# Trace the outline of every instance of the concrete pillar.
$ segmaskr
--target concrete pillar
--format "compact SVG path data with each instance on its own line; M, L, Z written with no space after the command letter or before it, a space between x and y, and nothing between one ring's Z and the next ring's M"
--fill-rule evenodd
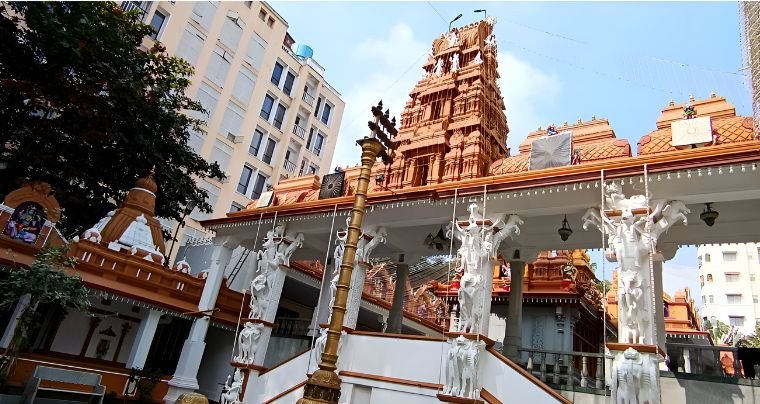
M356 262L351 275L351 280L343 326L352 329L356 329L358 318L358 314L360 309L363 290L366 276L366 272L370 265L363 262Z
M31 297L28 293L20 298L15 307L11 316L9 323L4 331L0 340L0 348L4 349L8 348L12 339L17 325L20 317L29 305Z
M664 319L663 281L662 276L662 272L663 256L660 254L655 254L652 258L653 272L654 301L655 307L653 308L654 312L654 326L652 328L656 334L656 338L655 343L663 352L667 352L666 345L666 335Z
M521 348L522 326L522 308L523 304L522 291L522 283L525 266L525 262L520 260L510 260L511 281L507 319L507 324L506 331L503 343L503 351L504 355L513 360L518 361L520 357L519 349Z
M387 322L386 332L389 333L402 334L403 310L403 306L406 290L405 286L407 282L409 269L409 265L401 263L396 265L396 286L394 292L392 305Z
M203 315L194 321L188 337L184 343L175 373L168 383L169 389L164 399L165 403L170 404L175 402L181 394L192 392L198 388L197 374L205 348L205 338L210 322L210 316ZM198 307L198 311L209 311L214 309L221 284L224 278L224 271L230 260L233 250L237 245L236 240L230 237L219 237L214 239L214 248L212 252L208 274Z
M126 369L137 368L141 369L144 367L161 315L160 311L153 310L148 310L147 314L140 322L134 342L131 348L129 356L126 365Z

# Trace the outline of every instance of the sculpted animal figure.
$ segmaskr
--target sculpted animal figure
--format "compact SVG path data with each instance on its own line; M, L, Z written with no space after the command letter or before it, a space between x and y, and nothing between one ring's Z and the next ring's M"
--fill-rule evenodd
M239 368L235 370L233 376L233 380L230 385L230 379L229 375L226 384L225 382L224 390L221 396L221 404L235 404L240 403L239 399L239 395L241 391L242 385L242 374Z
M281 265L289 266L289 262L290 258L295 250L303 246L304 235L302 233L298 233L292 242L285 248L283 252L277 252L277 260Z

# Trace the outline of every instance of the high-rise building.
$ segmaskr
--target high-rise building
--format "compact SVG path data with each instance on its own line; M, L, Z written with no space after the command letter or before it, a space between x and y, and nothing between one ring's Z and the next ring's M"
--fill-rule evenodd
M138 10L142 15L143 21L153 26L157 33L151 38L146 38L144 45L148 48L156 38L166 46L168 53L183 58L194 66L195 72L187 94L201 103L208 113L194 115L207 122L202 131L191 135L190 146L208 161L217 161L228 178L223 182L201 178L198 185L207 191L214 210L209 215L194 211L184 232L183 240L205 236L196 221L240 210L281 179L309 174L327 174L336 144L345 104L340 95L325 79L325 69L313 59L311 47L296 43L287 31L289 25L268 3L255 1L233 2L206 1L188 2L163 1L159 2L128 1L120 3L123 10Z
M752 93L752 99L753 115L755 122L756 137L760 126L760 2L746 2L741 2L740 6L742 23L742 38L743 42L745 66L749 68L749 77Z
M704 245L698 247L699 273L701 285L702 303L702 317L713 325L718 321L739 328L740 332L745 335L754 334L756 321L760 319L760 243Z

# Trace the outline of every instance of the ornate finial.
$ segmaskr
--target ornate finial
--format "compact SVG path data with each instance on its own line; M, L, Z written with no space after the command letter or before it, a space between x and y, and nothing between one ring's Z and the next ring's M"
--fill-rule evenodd
M712 90L710 97L711 98L716 98L717 96L715 92L713 91Z
M669 102L669 106L674 106L674 101L672 98Z
M578 124L581 124L583 122L581 117L579 117L577 121Z
M689 96L689 100L690 102L694 102L695 101L695 97L691 94Z
M389 109L386 109L385 113L384 114L385 117L388 118L389 118Z
M595 115L592 115L592 116L591 120L593 121L597 121L595 120L597 119Z
M395 126L396 124L396 117L394 116L391 120L392 125Z
M378 109L381 110L382 110L383 104L382 100L380 100L377 105Z

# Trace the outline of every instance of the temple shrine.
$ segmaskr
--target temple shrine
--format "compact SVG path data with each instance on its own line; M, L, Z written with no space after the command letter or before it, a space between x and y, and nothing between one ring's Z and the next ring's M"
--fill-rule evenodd
M509 131L497 79L495 19L490 18L444 33L433 41L430 55L401 115L399 131L391 131L384 161L373 166L366 197L359 190L366 184L367 164L327 175L285 179L240 212L202 222L216 237L181 248L179 261L168 268L158 220L153 216L158 186L150 174L138 180L121 205L74 240L67 240L54 229L60 208L43 184L30 184L7 196L0 213L2 261L11 266L29 265L43 246L69 243L69 254L79 260L73 271L92 292L90 313L43 311L45 319L28 352L22 353L8 381L19 390L42 366L100 375L99 383L121 400L135 398L145 369L158 369L162 374L149 397L170 404L195 390L220 403L294 403L315 392L312 377L331 365L341 388L322 402L371 403L633 402L654 404L692 402L695 385L708 403L737 391L749 398L752 385L688 378L690 389L679 385L687 371L712 361L718 377L739 377L732 347L715 347L701 324L688 290L667 294L662 289L663 264L683 245L755 241L759 222L760 144L752 118L737 116L732 103L717 95L667 105L634 150L627 140L617 138L608 119L594 117L530 132L515 155L505 146ZM610 290L600 288L588 252L600 250L616 275ZM378 122L396 122L378 104L364 140L378 138ZM13 335L15 314L3 316L3 343ZM707 203L720 212L709 224L703 217ZM362 226L350 226L360 209L363 214ZM12 310L25 310L23 299ZM341 317L339 330L329 327ZM356 193L363 206L354 207Z

